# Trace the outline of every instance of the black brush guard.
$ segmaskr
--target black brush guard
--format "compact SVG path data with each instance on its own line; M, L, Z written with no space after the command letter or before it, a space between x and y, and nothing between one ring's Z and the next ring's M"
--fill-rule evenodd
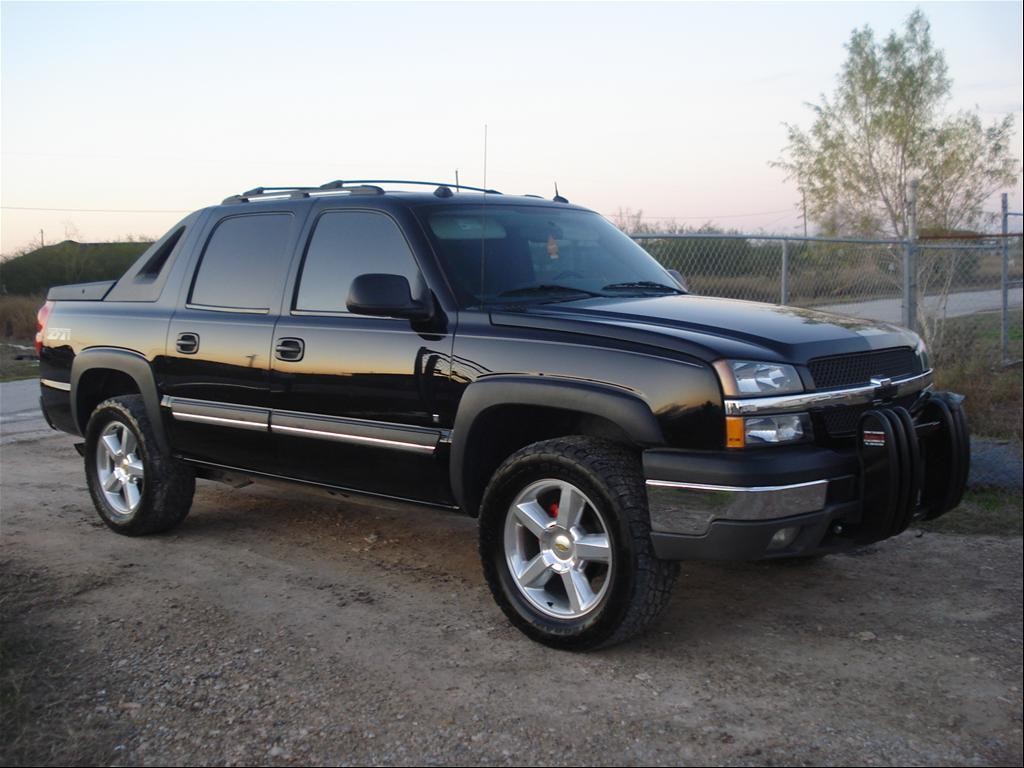
M945 392L932 393L913 416L904 406L880 407L865 412L860 418L858 430L858 451L861 468L860 484L861 518L855 538L861 541L875 541L899 534L915 519L934 519L959 505L966 487L970 462L970 438L961 396Z

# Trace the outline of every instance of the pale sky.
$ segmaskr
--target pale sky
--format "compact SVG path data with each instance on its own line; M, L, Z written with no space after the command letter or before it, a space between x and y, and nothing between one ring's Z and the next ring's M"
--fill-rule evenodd
M1015 154L1022 157L1022 3L452 3L3 3L0 83L0 252L8 254L45 234L46 242L115 240L127 235L159 236L186 212L255 186L314 185L338 178L409 178L451 181L456 167L464 184L483 184L483 126L488 125L487 185L509 193L552 194L554 180L565 197L610 216L623 207L697 226L707 220L744 231L796 232L799 227L795 186L769 165L785 144L784 122L811 123L805 103L833 90L851 30L868 23L881 39L919 5L932 23L933 40L944 51L954 83L952 108L978 108L987 123L1012 111L1016 116ZM125 212L27 210L23 208L112 209ZM1022 209L1020 182L1011 192L1011 208Z

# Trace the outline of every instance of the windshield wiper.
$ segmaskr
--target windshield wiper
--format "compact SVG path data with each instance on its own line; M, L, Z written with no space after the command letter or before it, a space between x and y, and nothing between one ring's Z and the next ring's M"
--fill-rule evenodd
M599 296L602 294L577 287L554 284L540 284L508 290L499 294L499 298L504 297L525 296L548 293L569 293L580 294L588 296Z
M633 281L606 285L601 289L606 291L639 289L646 290L655 290L662 292L680 294L686 293L679 288L651 281Z

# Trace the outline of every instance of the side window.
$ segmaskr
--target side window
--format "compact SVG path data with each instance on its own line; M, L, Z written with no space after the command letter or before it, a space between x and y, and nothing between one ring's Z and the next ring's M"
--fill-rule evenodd
M195 305L236 309L269 310L277 295L287 266L286 252L292 219L289 213L269 213L238 216L223 220L215 228L206 246L191 290L190 303Z
M107 296L108 301L154 302L159 299L170 272L170 266L176 258L188 227L195 218L193 214L163 236L149 247L121 277Z
M419 293L419 272L412 253L403 235L394 221L384 214L364 211L333 211L322 214L317 222L306 253L295 303L295 310L314 312L347 312L346 301L354 277L367 273L401 274L409 280L413 296Z
M135 276L136 281L156 279L167 262L170 255L185 232L186 227L182 226L172 233L142 267Z

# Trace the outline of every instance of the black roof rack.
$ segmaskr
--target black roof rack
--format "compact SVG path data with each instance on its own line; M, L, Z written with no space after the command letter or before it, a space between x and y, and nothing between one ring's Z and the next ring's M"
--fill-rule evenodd
M435 187L435 194L442 198L451 195L451 189L473 191L488 194L502 194L497 190L444 182L386 179L360 179L358 180L335 180L319 186L256 187L240 194L229 196L223 200L221 204L232 204L248 202L254 199L274 199L283 198L292 199L307 198L313 195L318 196L335 192L345 192L351 194L370 194L374 195L385 194L385 190L376 184L397 184Z
M480 192L487 194L502 194L499 190L478 187L447 182L386 179L362 179L360 180L333 181L322 186L322 189L337 189L349 184L395 184L442 187Z

